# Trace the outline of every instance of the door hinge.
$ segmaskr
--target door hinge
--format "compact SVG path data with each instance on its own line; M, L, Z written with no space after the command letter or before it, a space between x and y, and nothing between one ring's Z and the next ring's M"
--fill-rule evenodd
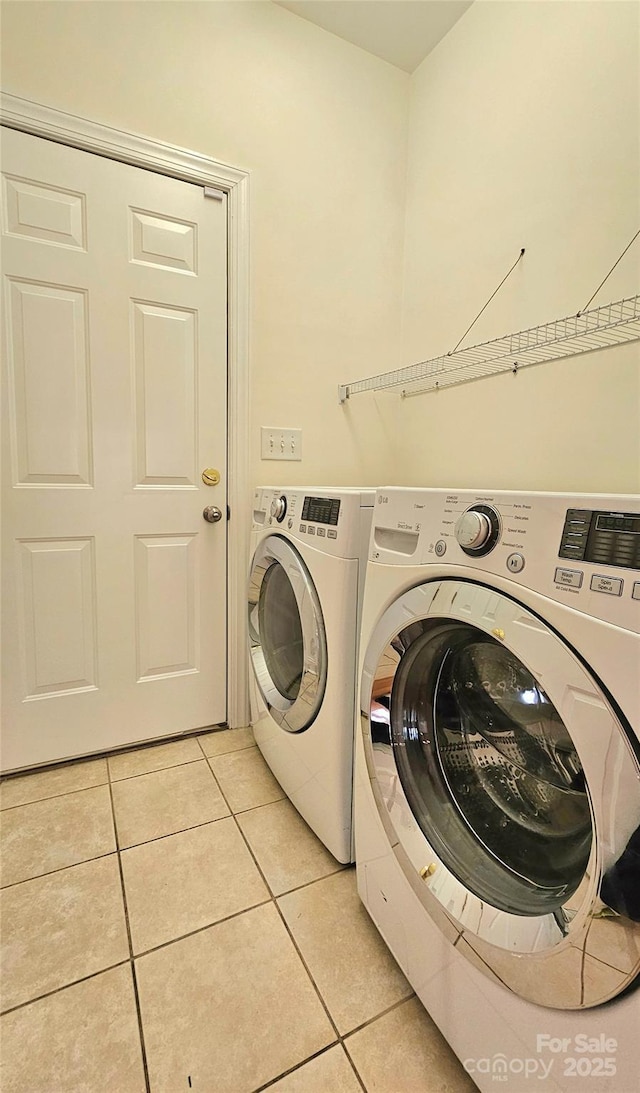
M204 196L216 200L222 201L225 196L225 191L209 186L204 186Z

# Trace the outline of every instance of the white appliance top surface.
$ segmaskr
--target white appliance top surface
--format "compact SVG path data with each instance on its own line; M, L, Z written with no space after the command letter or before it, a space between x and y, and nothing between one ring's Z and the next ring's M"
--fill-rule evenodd
M373 488L345 487L296 487L257 487L254 492L253 509L253 530L280 534L306 548L319 551L337 558L366 560L370 525L375 493Z
M342 498L340 497L360 496L360 502L362 506L373 506L376 492L375 487L345 486L305 486L270 485L255 488L271 494L285 495L290 496L296 494L307 496L330 497Z
M513 583L515 597L518 587L535 591L586 614L637 633L640 629L640 495L582 494L390 487L377 489L369 547L369 563L399 565L438 565L438 577L445 571L454 575L463 567L480 577L495 574ZM495 545L481 557L464 552L454 531L461 516L472 506L485 506L496 513L499 528Z

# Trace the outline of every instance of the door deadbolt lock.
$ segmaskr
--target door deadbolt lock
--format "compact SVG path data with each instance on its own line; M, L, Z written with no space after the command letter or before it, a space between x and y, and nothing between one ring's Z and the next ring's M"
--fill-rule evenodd
M202 480L205 485L212 486L218 485L220 481L220 472L214 468L205 468L202 473Z
M216 523L220 521L223 515L221 509L216 506L212 505L210 506L206 506L203 511L203 517L207 522Z

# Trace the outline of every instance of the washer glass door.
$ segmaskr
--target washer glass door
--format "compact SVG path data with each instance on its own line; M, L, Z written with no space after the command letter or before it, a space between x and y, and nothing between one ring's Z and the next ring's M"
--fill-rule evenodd
M319 598L310 575L300 555L285 538L274 535L264 538L255 552L250 573L248 599L250 653L255 677L271 716L287 731L298 732L308 727L314 720L321 706L326 684L327 664L326 636Z
M396 672L391 711L391 741L402 786L416 821L443 862L472 892L501 910L526 915L556 911L579 886L588 863L592 838L591 812L583 770L573 742L555 707L529 670L498 639L463 621L427 627L412 643Z
M540 619L512 598L478 583L443 579L427 582L404 593L384 613L372 635L365 657L361 691L363 745L373 793L391 848L418 897L436 922L445 915L466 942L459 950L480 958L478 965L523 996L547 1005L574 1009L601 1003L629 986L640 973L640 915L633 912L640 883L640 859L633 873L629 857L640 826L640 764L631 743L631 730L604 691L565 642ZM613 919L624 958L616 956L613 974L605 957ZM590 967L591 958L608 969L600 981Z

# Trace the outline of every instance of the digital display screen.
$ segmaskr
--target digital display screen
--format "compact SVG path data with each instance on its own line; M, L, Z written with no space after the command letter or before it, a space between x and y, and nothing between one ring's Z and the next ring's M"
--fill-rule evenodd
M567 510L558 557L593 563L598 565L640 570L640 513L623 513L573 509Z
M640 534L640 516L630 515L604 514L598 514L596 522L596 529L601 530L612 531L625 533Z
M306 496L304 500L302 515L301 519L306 521L337 526L340 506L340 499L320 498Z

